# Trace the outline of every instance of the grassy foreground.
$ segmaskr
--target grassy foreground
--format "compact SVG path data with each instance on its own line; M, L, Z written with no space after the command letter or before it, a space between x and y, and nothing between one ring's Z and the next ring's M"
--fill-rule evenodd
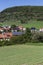
M40 65L38 64L43 65L43 46L39 46L29 45L13 45L15 46L10 46L0 47L0 65Z

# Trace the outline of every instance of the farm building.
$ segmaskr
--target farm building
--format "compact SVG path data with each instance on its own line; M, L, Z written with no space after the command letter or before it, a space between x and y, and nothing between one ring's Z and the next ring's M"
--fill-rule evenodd
M25 32L12 32L12 35L21 35L25 34Z

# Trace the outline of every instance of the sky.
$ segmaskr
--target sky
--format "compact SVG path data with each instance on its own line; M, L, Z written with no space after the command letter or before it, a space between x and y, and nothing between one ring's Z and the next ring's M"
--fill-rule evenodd
M1 11L9 7L18 6L25 6L23 5L28 6L26 5L35 6L43 6L43 0L0 0L0 11Z

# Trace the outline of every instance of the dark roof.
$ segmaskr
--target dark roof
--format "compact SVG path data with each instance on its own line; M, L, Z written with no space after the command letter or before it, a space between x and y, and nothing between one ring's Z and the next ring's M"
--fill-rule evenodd
M26 33L23 32L14 32L11 34L16 35L21 35Z
M19 30L19 28L17 27L15 27L11 29L15 30Z
M31 27L31 30L35 30L36 28L35 27Z
M15 27L15 30L19 30L19 28L17 27Z

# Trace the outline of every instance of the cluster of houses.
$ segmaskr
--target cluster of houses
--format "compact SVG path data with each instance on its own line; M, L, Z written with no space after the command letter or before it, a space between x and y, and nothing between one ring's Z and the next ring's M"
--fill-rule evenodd
M32 27L31 29L31 33L33 31L43 32L43 28L38 29L34 27Z
M14 27L9 26L5 25L7 26L0 26L0 41L4 40L8 40L9 41L10 40L12 36L16 36L20 35L25 34L26 30L27 29L22 26L18 26ZM36 31L43 32L43 28L39 29L37 29L34 27L33 26L30 30L32 31L30 32Z
M5 25L7 26L0 26L0 38L1 42L3 40L8 40L9 41L12 36L16 36L20 35L25 34L26 28L25 28L21 26L17 26L12 28L13 27L9 26Z

